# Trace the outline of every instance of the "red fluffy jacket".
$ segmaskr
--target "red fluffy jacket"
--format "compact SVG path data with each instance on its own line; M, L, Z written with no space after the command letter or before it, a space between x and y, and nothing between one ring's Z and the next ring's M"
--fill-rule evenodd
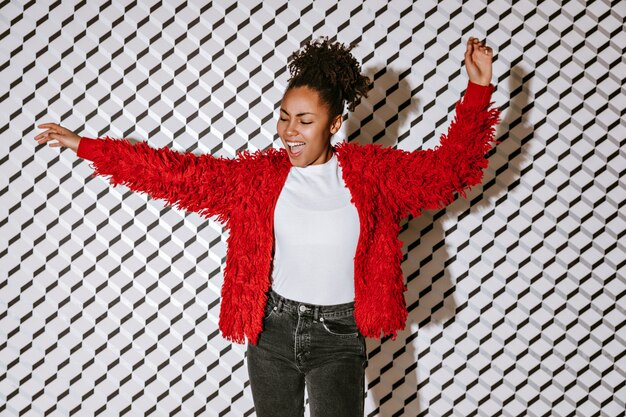
M489 108L493 85L483 86L469 82L463 98L456 103L455 116L436 149L406 151L373 144L361 145L342 141L333 147L360 219L360 234L354 259L355 320L363 336L380 339L382 333L396 339L397 331L405 328L408 313L404 297L405 286L401 267L403 242L398 239L400 221L408 215L419 216L422 210L442 208L454 200L454 191L466 197L464 190L481 182L484 168L489 165L485 155L491 148L490 141L495 141L495 126L499 121L499 108ZM92 161L93 175L107 176L112 185L122 184L134 191L143 192L179 209L196 212L205 217L215 216L230 232L227 242L227 257L221 294L219 325L222 335L231 342L256 344L263 325L264 310L270 285L274 245L273 218L275 205L292 165L284 148L237 152L235 159L177 152L165 147L156 150L143 141L134 145L126 140L113 140L109 136L99 139L82 137L77 152L78 156Z

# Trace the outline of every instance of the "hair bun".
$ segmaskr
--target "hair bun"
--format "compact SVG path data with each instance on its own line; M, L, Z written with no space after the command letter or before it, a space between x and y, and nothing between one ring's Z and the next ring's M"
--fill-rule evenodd
M290 87L306 85L314 88L321 92L328 89L334 90L340 105L332 103L337 100L325 100L331 104L331 112L339 114L343 113L343 104L344 100L351 112L359 104L361 97L366 96L371 82L368 77L361 74L361 66L350 52L356 45L352 44L347 46L340 43L331 41L326 37L310 40L299 50L293 53L288 60L288 66L291 76L290 81ZM333 95L329 92L325 95Z

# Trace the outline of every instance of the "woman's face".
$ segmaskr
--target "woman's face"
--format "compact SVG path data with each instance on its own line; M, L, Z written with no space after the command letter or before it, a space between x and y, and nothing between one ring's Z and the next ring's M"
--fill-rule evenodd
M297 87L286 90L281 103L279 119L277 123L277 131L288 153L292 166L304 167L308 165L322 164L328 161L332 155L330 140L331 136L339 130L342 122L342 116L338 115L331 121L328 112L328 107L321 100L317 91L307 87Z

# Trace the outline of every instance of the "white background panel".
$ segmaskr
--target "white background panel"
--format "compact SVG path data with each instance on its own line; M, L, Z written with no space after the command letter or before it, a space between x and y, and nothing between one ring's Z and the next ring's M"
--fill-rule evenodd
M55 121L84 136L126 138L184 151L234 157L237 151L283 146L276 135L276 109L287 82L286 58L309 38L326 35L347 43L358 43L353 52L374 82L373 89L346 121L334 141L348 140L413 150L436 147L453 116L454 105L468 84L462 58L468 36L484 37L495 50L493 102L503 110L497 134L502 143L491 152L483 183L441 211L430 211L401 223L409 318L396 341L368 339L366 416L614 416L623 415L626 393L624 356L625 290L624 145L625 3L604 1L536 2L380 1L195 1L9 2L0 3L0 78L0 169L0 415L255 416L245 363L245 345L228 343L218 332L219 303L228 234L219 223L186 213L120 186L112 187L71 151L36 145L37 124Z

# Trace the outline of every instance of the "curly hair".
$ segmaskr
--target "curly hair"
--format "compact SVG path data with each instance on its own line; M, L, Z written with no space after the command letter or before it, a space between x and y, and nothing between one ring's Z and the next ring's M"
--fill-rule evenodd
M361 74L361 67L359 63L352 55L350 51L355 45L346 46L338 42L331 42L327 36L307 42L300 50L291 54L288 60L288 67L291 75L287 89L304 86L314 89L319 93L321 99L328 107L331 118L342 114L344 109L344 103L347 103L349 111L353 111L363 97L367 97L371 82L367 76Z

